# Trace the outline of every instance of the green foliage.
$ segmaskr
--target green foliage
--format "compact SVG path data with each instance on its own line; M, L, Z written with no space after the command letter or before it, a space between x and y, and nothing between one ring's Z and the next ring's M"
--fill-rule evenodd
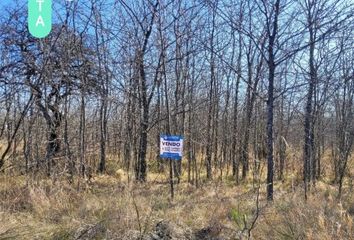
M230 211L230 217L233 222L236 223L239 228L243 228L245 227L245 223L247 216L246 214L241 212L239 208L238 209L234 208L233 207Z
M71 230L63 228L64 229L59 229L58 231L54 232L50 239L53 240L68 240L73 239L74 232L71 231Z
M156 199L154 199L154 203L152 207L153 209L153 210L157 211L161 210L159 211L165 211L169 208L169 204L168 200L160 197L156 197Z

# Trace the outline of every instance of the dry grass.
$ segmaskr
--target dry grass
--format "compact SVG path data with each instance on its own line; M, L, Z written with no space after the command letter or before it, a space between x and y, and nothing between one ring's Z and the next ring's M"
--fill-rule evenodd
M185 182L185 175L181 184L177 185L175 199L171 202L167 175L152 173L148 176L149 181L145 184L135 184L127 182L127 175L123 170L115 171L111 170L112 175L95 176L91 184L77 178L72 185L63 179L54 182L48 179L35 181L26 177L16 177L0 176L0 239L72 239L80 227L91 224L100 224L106 229L103 237L118 239L129 231L135 231L142 234L150 232L158 221L166 219L186 229L199 230L208 226L217 225L222 226L221 236L239 238L241 230L253 220L256 210L256 192L252 183L252 178L247 179L243 184L236 186L230 178L224 178L223 182L216 180L210 183L205 182L198 188ZM353 239L354 233L353 219L354 215L354 198L349 185L345 187L341 203L336 199L337 189L325 181L320 181L312 190L308 201L304 202L302 186L298 184L298 175L293 175L288 174L284 182L275 182L275 202L269 205L265 200L265 184L260 185L260 212L259 217L252 232L252 239Z

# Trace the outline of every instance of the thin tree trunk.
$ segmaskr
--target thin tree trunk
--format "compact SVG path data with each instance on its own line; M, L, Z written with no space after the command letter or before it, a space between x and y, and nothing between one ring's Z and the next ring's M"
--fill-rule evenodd
M269 36L268 34L269 39L268 52L268 66L269 70L268 81L268 88L267 111L267 149L268 147L267 156L267 200L272 202L273 198L273 177L274 173L273 148L273 129L274 107L274 83L276 66L275 61L274 47L277 33L278 29L278 20L280 5L280 0L277 0L274 5L274 19L272 23L272 33L270 33L270 26L268 26Z

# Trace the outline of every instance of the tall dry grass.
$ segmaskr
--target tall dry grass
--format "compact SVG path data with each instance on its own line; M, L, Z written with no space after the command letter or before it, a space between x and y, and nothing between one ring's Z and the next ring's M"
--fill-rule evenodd
M0 239L75 239L81 228L99 226L100 231L96 234L96 239L120 239L124 236L131 238L146 235L153 230L157 222L163 219L170 221L184 229L193 232L199 232L204 229L215 229L215 234L226 239L238 239L246 237L244 229L249 227L255 216L259 215L251 231L251 239L353 239L354 197L347 179L341 202L336 198L337 192L336 186L330 184L330 175L323 178L311 190L308 201L304 200L300 173L295 172L287 174L284 180L275 182L275 201L269 204L265 199L265 169L262 168L259 201L259 213L256 208L257 184L253 183L252 175L238 186L231 177L224 177L222 182L217 177L211 182L201 181L199 188L186 183L186 171L182 177L182 184L176 185L174 201L170 199L167 171L163 173L150 173L146 184L127 183L127 174L122 170L110 170L111 175L94 176L90 183L76 177L71 185L65 177L56 180L26 177L0 176Z

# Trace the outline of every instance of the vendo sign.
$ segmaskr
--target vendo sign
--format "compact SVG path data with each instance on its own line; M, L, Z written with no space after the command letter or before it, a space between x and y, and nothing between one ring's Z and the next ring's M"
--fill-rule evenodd
M160 138L160 157L163 158L168 158L177 160L181 160L183 153L183 138L182 136L172 135L161 135Z

